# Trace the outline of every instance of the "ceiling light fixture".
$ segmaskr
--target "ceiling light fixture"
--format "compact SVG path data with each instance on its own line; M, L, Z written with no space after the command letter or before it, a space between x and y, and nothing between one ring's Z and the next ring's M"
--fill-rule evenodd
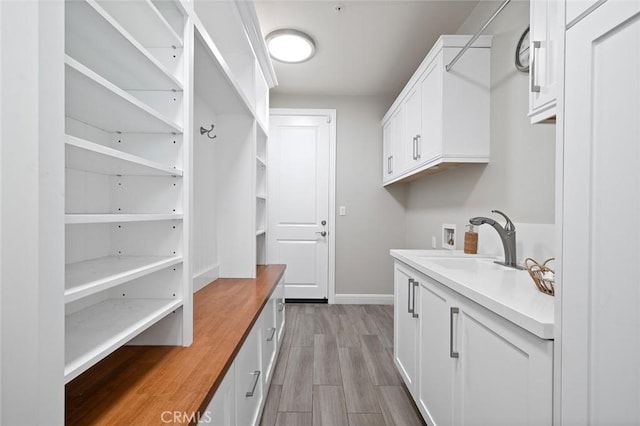
M315 53L315 42L310 36L303 32L290 29L279 29L268 34L265 39L271 58L281 62L294 64L304 62L312 58Z

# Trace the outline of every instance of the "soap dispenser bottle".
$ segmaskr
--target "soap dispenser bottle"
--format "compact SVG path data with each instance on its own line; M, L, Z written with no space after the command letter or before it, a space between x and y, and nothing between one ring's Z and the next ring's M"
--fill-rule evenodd
M478 233L474 231L474 225L470 224L466 225L468 229L465 233L464 240L464 253L469 254L477 254Z

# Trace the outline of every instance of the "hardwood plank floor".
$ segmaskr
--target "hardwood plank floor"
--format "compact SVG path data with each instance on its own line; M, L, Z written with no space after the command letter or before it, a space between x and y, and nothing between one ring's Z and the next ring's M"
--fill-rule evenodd
M377 305L287 304L285 334L261 421L262 426L280 426L285 425L308 426L425 426L424 422L403 385L393 363L393 306Z

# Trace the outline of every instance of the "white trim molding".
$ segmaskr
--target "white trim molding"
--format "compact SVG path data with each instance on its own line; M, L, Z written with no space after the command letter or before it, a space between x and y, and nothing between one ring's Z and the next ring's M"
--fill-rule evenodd
M193 292L195 293L209 284L219 278L219 265L216 265L197 274L194 274L193 279Z
M370 304L389 305L393 305L394 301L394 294L335 294L333 303L338 304Z
M253 2L236 0L236 4L248 38L253 48L254 52L269 88L273 88L278 85L276 74L262 34L258 17Z

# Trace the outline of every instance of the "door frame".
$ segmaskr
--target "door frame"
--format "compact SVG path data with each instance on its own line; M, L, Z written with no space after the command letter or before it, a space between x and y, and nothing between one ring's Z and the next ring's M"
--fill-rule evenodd
M328 220L329 224L328 237L328 275L327 292L328 304L335 304L335 207L336 185L336 148L337 144L336 129L336 109L317 109L295 108L270 108L269 115L288 116L320 116L325 117L330 120L329 125L329 181ZM267 188L269 188L269 182L267 179Z

